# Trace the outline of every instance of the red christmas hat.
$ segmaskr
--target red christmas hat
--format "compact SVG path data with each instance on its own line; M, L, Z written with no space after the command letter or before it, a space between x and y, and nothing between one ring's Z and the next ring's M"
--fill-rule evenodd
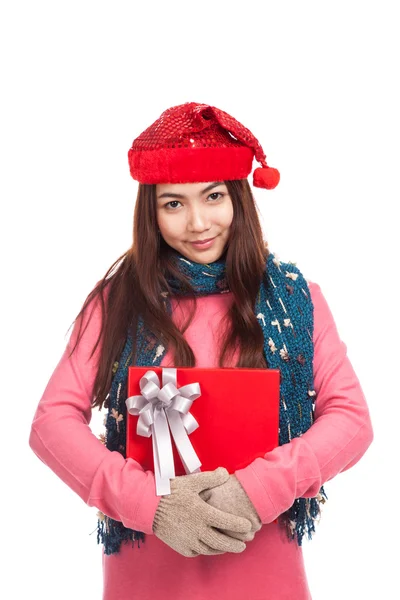
M246 178L250 174L254 156L263 166L256 168L253 174L253 186L270 189L276 188L280 178L279 170L267 166L265 155L259 142L249 130L227 113L213 106L190 102L166 109L156 121L135 139L128 153L130 172L134 179L144 184L202 182L218 180L229 180Z

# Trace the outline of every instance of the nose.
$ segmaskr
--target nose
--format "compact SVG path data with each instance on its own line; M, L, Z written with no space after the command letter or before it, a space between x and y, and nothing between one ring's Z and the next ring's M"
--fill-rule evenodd
M201 232L209 230L211 226L210 220L206 210L199 206L192 206L189 211L188 216L187 227L188 231L195 232Z

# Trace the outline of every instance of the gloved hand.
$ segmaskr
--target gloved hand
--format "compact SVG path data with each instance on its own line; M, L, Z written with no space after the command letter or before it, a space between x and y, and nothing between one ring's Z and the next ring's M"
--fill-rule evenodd
M262 523L259 516L246 492L236 476L233 473L226 482L209 490L205 490L200 493L200 497L212 506L221 510L240 516L244 517L252 522L252 528L250 532L236 532L225 529L222 532L234 538L244 541L250 541L254 539L255 533L261 529Z
M171 494L162 496L156 511L153 523L153 531L156 536L176 551L186 557L192 557L202 554L210 555L228 552L239 553L246 549L245 543L222 532L214 529L225 530L243 535L249 532L252 524L246 518L228 513L211 506L200 497L200 492L215 486L220 486L229 479L229 473L225 468L220 467L213 471L208 471L175 477L171 482Z

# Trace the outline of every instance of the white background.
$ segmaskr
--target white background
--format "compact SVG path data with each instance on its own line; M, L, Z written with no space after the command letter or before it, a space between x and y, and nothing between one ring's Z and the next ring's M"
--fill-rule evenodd
M319 283L332 311L369 404L374 427L375 440L359 463L324 486L329 497L314 539L303 543L306 568L313 600L399 598L398 577L398 445L399 394L397 385L399 284L396 204L399 200L399 22L395 15L396 2L315 1L289 2L148 2L4 2L0 15L1 73L1 252L3 277L2 308L2 489L1 542L3 557L2 597L8 599L32 597L101 599L101 551L95 540L96 509L88 507L34 455L27 443L35 409L67 342L67 331L92 287L131 244L133 212L137 186L128 173L127 152L133 140L168 107L188 101L209 103L225 110L248 127L261 142L269 164L279 169L282 181L274 191L253 188L270 248L284 261L295 261L306 277ZM93 430L100 430L101 414L93 414Z

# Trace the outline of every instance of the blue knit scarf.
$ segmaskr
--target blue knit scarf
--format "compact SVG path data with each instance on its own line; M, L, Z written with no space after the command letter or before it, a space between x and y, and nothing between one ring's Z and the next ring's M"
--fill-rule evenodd
M313 424L316 395L313 385L313 306L306 280L293 262L282 263L271 252L267 258L264 276L255 305L255 313L264 334L264 355L269 369L279 369L281 374L280 395L279 445L287 444L294 438L302 435ZM132 338L129 332L125 346L118 361L114 363L108 413L105 420L106 432L103 440L109 450L118 451L126 458L126 408L128 367L132 364ZM289 509L278 517L278 523L285 528L289 541L295 539L300 547L305 532L310 540L315 530L315 522L320 515L320 503L325 503L326 495L322 486L319 493L315 498L297 498ZM174 250L173 257L180 270L188 277L197 296L229 292L225 276L225 257L207 265L190 261ZM97 543L103 543L105 555L119 552L121 543L136 542L145 541L145 533L124 527L122 523L98 512ZM140 317L137 329L137 366L159 366L167 350L145 326ZM183 294L178 282L171 278L168 282L172 295ZM168 292L163 292L163 298L167 311L171 316L171 304Z

